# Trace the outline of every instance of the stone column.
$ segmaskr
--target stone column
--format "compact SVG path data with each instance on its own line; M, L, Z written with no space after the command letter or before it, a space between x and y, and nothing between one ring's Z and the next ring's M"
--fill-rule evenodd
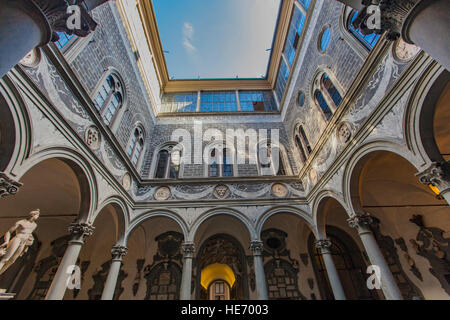
M48 300L62 300L64 296L71 273L67 273L68 270L72 270L72 267L75 266L82 246L86 237L92 235L94 228L91 224L75 222L70 225L69 230L73 238L68 242L68 246L50 287L45 299Z
M401 36L408 43L417 45L435 59L446 68L450 70L450 57L448 53L450 45L450 37L448 37L448 31L450 27L450 11L448 0L376 0L368 1L356 0L338 0L346 5L358 10L359 14L353 23L355 27L360 29L363 34L369 34L373 33L380 34L386 32L386 40L396 40ZM368 7L377 8L380 15L380 23L377 30L374 26L367 25L367 21L374 21L371 11L367 12ZM371 5L376 1L378 5Z
M194 255L195 249L194 243L188 242L187 243L183 243L182 247L183 255L183 265L181 285L180 292L180 300L191 300L191 293L192 271L192 260Z
M251 243L250 248L253 254L254 260L255 277L257 296L257 300L268 300L268 293L264 269L262 253L263 251L263 242L259 240L252 240Z
M69 29L67 22L72 13L67 11L68 7L70 1L56 0L2 0L0 14L0 79L27 54L36 47L45 45L52 41L58 41L58 36L56 32L64 32L82 37L86 36L95 29L97 25L88 12L97 6L102 4L108 0L91 0L79 1L80 17L80 29Z
M331 254L330 248L332 244L330 240L326 239L321 240L317 240L315 243L316 247L320 250L326 269L328 277L335 299L336 300L346 300L345 294L342 285L336 268Z
M444 163L433 163L425 170L415 175L419 178L420 182L426 185L431 185L439 189L439 196L441 196L446 200L449 205L450 203L450 162Z
M116 245L111 249L112 259L110 269L107 278L102 294L101 300L113 300L115 290L122 263L122 259L126 254L128 250L126 246Z
M379 267L380 275L381 288L387 300L403 300L403 298L395 280L390 270L371 230L369 226L373 223L373 219L368 213L358 214L347 220L350 226L356 228L360 237L367 254L372 265Z
M0 198L15 194L17 193L19 189L23 184L14 180L4 173L0 171Z

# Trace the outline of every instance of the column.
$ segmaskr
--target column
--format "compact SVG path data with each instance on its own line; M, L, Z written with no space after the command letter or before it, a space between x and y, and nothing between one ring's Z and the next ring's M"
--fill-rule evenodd
M316 248L320 250L326 269L328 277L335 299L336 300L346 300L345 294L342 285L336 268L331 254L330 248L332 244L330 240L325 239L315 241Z
M111 264L105 285L102 294L101 300L113 300L115 290L122 263L122 259L126 254L128 250L126 246L116 245L111 249L112 259Z
M268 294L263 262L262 252L263 250L263 242L259 240L252 240L251 243L250 248L253 254L254 260L255 280L256 284L257 298L259 300L268 300Z
M0 198L16 194L17 193L19 189L23 184L14 180L4 173L0 171Z
M67 270L71 270L72 266L76 265L79 254L86 237L91 236L95 228L91 225L86 223L72 223L69 228L72 238L68 243L68 246L50 287L45 299L48 300L62 300L64 296L71 273L67 273Z
M348 220L350 227L356 228L360 237L371 264L379 267L380 271L380 276L381 288L387 300L403 300L403 298L395 280L388 266L372 232L370 226L373 222L372 217L366 213L362 213L354 216Z
M191 292L192 270L192 260L194 255L195 249L194 243L187 242L182 244L183 258L183 265L181 285L180 292L180 300L191 300Z
M439 193L438 195L445 199L449 205L450 203L450 161L445 163L433 163L425 170L415 175L419 178L420 182L426 185L435 187Z
M67 10L69 1L39 0L2 0L0 14L0 78L2 77L27 54L36 47L45 45L52 41L58 41L58 36L56 32L65 32L76 35L80 37L85 37L95 29L97 25L88 12L97 6L102 4L108 0L90 0L80 1L80 20L81 24L80 29L69 29L67 22L68 15Z

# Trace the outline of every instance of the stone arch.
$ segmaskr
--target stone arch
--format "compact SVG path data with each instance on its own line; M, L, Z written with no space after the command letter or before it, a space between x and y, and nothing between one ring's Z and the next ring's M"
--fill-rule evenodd
M76 176L80 186L81 198L81 202L77 220L81 222L87 222L89 221L97 206L98 196L98 191L97 184L94 172L88 161L78 151L65 147L52 147L40 151L34 154L29 158L25 160L23 164L17 171L18 180L36 165L46 160L53 159L59 160L67 164L72 169Z
M256 222L256 232L257 238L253 239L260 239L260 236L265 223L269 218L277 214L291 214L300 218L306 223L313 233L317 236L317 231L314 222L309 214L304 211L300 209L288 206L278 206L280 207L275 207L268 210L261 215Z
M332 199L336 200L343 208L349 215L349 209L342 196L339 195L332 191L326 190L322 190L316 197L313 202L312 208L313 212L313 218L314 224L317 230L318 239L326 239L326 229L325 231L326 223L323 208L323 206L327 200Z
M19 92L11 81L6 77L0 81L0 126L1 142L0 147L2 151L0 159L0 171L7 172L13 172L16 166L19 166L29 154L31 149L32 135L32 126L27 108Z
M406 160L418 170L420 170L420 166L416 158L407 148L394 142L386 141L369 141L360 147L359 148L348 161L344 170L343 183L344 202L348 204L349 216L353 216L357 212L363 212L358 202L359 199L357 189L354 188L359 184L355 183L358 178L362 168L371 155L375 153L384 151L393 153L398 155Z
M444 69L437 64L433 64L422 76L419 82L416 86L411 96L405 113L403 125L408 147L426 163L437 162L442 162L444 160L436 140L435 123L435 115L441 95L447 90L450 79L450 72ZM446 118L440 117L439 121L445 122ZM444 127L447 124L443 123Z
M119 243L123 242L129 223L129 217L130 217L128 208L123 199L116 196L112 196L102 202L98 207L95 213L91 218L91 222L94 223L99 215L102 211L102 210L108 206L113 206L115 213L115 221L117 237L117 242Z
M185 242L187 238L188 240L189 229L182 217L181 217L176 213L168 210L160 209L155 209L140 215L136 218L131 221L128 226L124 236L122 245L126 245L131 235L136 228L145 221L155 217L165 217L170 219L176 222L182 231L184 236Z
M187 241L193 242L195 238L197 231L202 224L209 219L213 217L221 215L230 216L238 220L245 226L248 231L249 235L249 239L258 239L257 234L250 220L245 215L238 211L233 209L227 208L214 208L216 209L209 210L204 213L194 221L187 237L186 240Z

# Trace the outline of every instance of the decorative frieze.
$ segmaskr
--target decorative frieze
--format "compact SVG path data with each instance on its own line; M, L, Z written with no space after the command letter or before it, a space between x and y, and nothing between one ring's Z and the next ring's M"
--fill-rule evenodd
M5 173L1 172L0 173L0 198L15 194L17 193L19 189L23 184L14 180L6 175Z

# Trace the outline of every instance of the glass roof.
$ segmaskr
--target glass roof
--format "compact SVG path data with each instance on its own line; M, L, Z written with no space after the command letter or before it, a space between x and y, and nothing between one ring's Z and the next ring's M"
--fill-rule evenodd
M152 0L170 79L176 80L193 79L258 79L266 77L275 32L280 8L281 0Z

